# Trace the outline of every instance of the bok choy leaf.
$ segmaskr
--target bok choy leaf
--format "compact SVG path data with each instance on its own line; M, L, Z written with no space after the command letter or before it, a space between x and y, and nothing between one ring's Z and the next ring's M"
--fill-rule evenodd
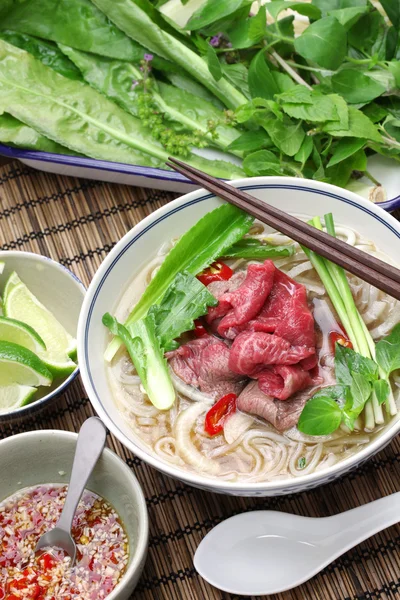
M160 410L169 410L175 401L175 391L169 373L166 360L163 355L163 351L155 331L154 317L150 315L126 327L118 322L114 317L107 313L103 317L103 323L114 335L118 335L125 345L148 396L154 406Z
M157 337L159 338L161 346L166 352L178 347L178 343L173 341L185 332L194 329L194 320L201 316L205 315L209 306L216 306L219 302L198 279L187 271L177 274L173 282L168 288L159 305L155 305L150 308L148 314L153 316L155 321Z

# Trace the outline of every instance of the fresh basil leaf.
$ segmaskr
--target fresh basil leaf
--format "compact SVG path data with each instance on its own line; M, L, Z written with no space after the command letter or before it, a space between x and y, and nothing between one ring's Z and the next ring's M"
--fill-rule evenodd
M376 360L388 379L392 371L400 368L400 324L397 324L389 335L376 344Z
M368 4L368 0L312 0L312 3L320 9L323 16L327 15L329 11L343 9L351 7L360 6L365 6Z
M380 59L384 60L386 53L386 36L387 28L383 17L376 9L361 17L351 28L348 33L348 40L350 45L361 52L370 56L375 55Z
M270 69L267 64L264 54L264 50L261 50L253 59L250 65L249 70L248 80L250 93L252 98L256 98L260 97L272 100L275 94L279 94L280 90Z
M311 96L312 102L311 104L307 103L302 104L296 103L282 102L282 110L291 117L310 122L315 122L338 121L338 115L335 103L328 95L324 95L314 92Z
M347 52L347 38L345 29L335 17L325 17L309 25L300 36L296 38L294 44L296 52L308 60L313 62L322 67L328 69L335 70L342 64Z
M300 121L296 122L291 120L289 117L285 117L282 121L275 119L267 119L263 125L269 135L276 146L285 154L289 156L294 156L299 150L303 142L305 136L305 132Z
M167 255L159 270L130 314L127 322L133 322L146 314L151 305L159 303L165 292L174 279L177 273L186 270L195 275L207 267L230 247L247 233L253 222L253 218L230 204L223 204L207 214L185 233Z
M115 335L122 340L125 345L148 396L152 403L160 410L168 410L174 404L176 397L175 392L168 369L167 362L164 357L155 329L154 317L150 315L126 327L118 322L114 317L107 313L103 317L103 324Z
M352 175L353 171L357 171L364 172L367 167L367 158L365 153L362 149L348 157L330 167L328 165L325 172L329 182L340 187L346 187Z
M378 130L371 120L359 110L350 106L348 109L349 123L347 129L342 129L340 123L334 122L328 122L323 127L323 131L327 132L336 137L358 137L372 141L381 142L382 140L381 136Z
M349 108L346 102L343 97L338 94L329 94L330 99L334 102L336 109L338 117L338 128L345 130L349 127Z
M383 124L383 126L388 135L393 138L399 142L400 142L400 119L392 117L393 116L388 116L385 120Z
M358 417L362 411L365 405L371 394L372 388L371 384L365 376L359 373L355 372L352 375L352 381L350 387L350 392L352 400L352 404L351 408L350 413L352 417Z
M5 31L0 31L0 38L13 45L27 51L42 62L44 65L48 66L65 77L74 80L82 80L82 76L80 71L71 60L69 60L57 46L51 42L36 38L27 34L7 30Z
M332 76L331 80L333 90L343 96L344 99L349 103L357 104L370 102L382 94L386 91L385 87L363 73L355 69L351 68L352 69L344 69Z
M247 156L246 157L243 162L243 167L247 175L251 177L253 176L268 175L282 175L282 168L279 160L270 150L260 150Z
M177 347L177 344L172 342L184 332L194 329L194 320L206 314L209 307L218 304L217 300L199 280L193 275L186 271L177 274L175 278L166 291L159 305L155 305L150 308L148 314L153 315L156 329L156 333L162 348L167 351Z
M301 2L296 1L292 2L284 0L280 1L274 1L268 3L267 7L268 11L274 20L276 21L278 16L283 10L290 9L295 11L300 14L308 17L313 20L321 19L321 12L319 8L311 3Z
M369 381L373 381L377 379L378 375L378 365L372 360L359 354L350 348L348 348L336 343L335 350L335 374L338 382L345 385L351 386L354 374L359 374L365 377Z
M400 28L400 4L399 0L380 0L380 3L385 11L391 22L393 26L399 30Z
M378 401L379 405L381 405L385 402L389 395L390 389L390 385L388 381L383 379L379 379L379 380L373 382L373 390L376 397Z
M350 6L350 7L331 10L326 13L330 16L334 17L342 24L347 32L361 17L363 15L369 11L369 6Z
M347 159L361 149L366 144L366 140L359 138L345 138L340 140L336 144L333 149L332 155L326 167L331 167L340 162Z
M379 122L388 115L387 109L379 104L373 102L362 108L362 112L374 123L378 123Z
M309 89L302 85L296 85L289 90L282 93L276 96L276 100L283 103L300 104L304 104L313 105L313 91Z
M220 0L216 3L215 0L206 0L193 14L185 26L184 29L191 31L202 29L210 24L231 14L241 7L244 4L250 4L241 0Z
M302 163L303 166L310 156L313 150L314 144L313 140L311 136L306 135L302 143L300 148L294 157L295 160Z
M392 61L388 63L388 67L394 78L396 87L400 89L400 60L392 60Z
M242 49L249 48L263 39L266 31L266 8L263 4L259 9L256 15L233 24L232 28L228 29L227 33L233 49Z
M334 432L340 425L342 418L342 412L340 407L332 398L321 396L317 398L311 398L306 404L300 416L297 427L304 434L313 436L328 435Z
M282 246L275 246L262 243L259 240L250 238L244 238L229 248L224 255L224 257L231 258L243 258L255 260L263 260L275 258L281 258L294 255L294 245Z
M240 63L230 64L222 63L221 67L223 71L224 77L233 85L242 92L242 93L246 100L251 98L248 82L248 70L244 64Z
M256 131L247 131L243 133L232 142L226 149L227 151L246 152L251 152L272 146L272 142L266 131L262 130Z
M207 58L208 68L211 74L216 81L219 81L222 77L222 68L215 50L210 44L207 50Z
M391 60L395 58L400 59L400 55L396 54L399 52L400 53L400 37L399 30L392 25L387 31L386 42L386 47L385 56L386 60Z
M339 384L331 386L326 386L321 388L314 394L312 398L329 397L336 401L340 407L344 407L348 396L348 387L345 385Z

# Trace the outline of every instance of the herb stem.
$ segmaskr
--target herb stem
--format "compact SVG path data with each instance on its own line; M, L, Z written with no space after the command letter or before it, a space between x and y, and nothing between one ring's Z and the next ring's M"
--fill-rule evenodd
M311 67L307 65L303 65L290 60L285 62L289 65L298 69L303 70L319 73L323 75L329 76L334 74L337 71L331 71L326 69L322 69L314 67Z
M382 136L382 138L386 143L388 145L396 148L400 148L400 143L393 139L393 138L386 136Z
M367 170L363 172L364 176L365 176L369 179L377 186L381 186L381 183Z
M295 81L301 85L305 86L307 89L312 90L312 88L293 68L275 51L271 51L271 55L275 60L292 78Z

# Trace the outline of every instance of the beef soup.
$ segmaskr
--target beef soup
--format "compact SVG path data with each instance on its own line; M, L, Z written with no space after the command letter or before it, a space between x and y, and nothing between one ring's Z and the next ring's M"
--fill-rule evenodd
M277 248L275 259L249 259L236 252L233 257L220 259L196 277L212 295L214 302L171 344L161 345L176 398L167 408L150 401L149 384L134 349L121 347L108 364L108 378L113 397L136 437L162 460L182 468L230 481L264 482L279 478L295 477L327 468L353 454L370 441L396 415L399 378L396 371L382 376L383 370L374 363L376 342L387 336L400 319L400 303L352 275L347 275L352 297L360 315L359 327L337 312L341 305L336 305L305 251L280 233L272 233L259 222L254 222L242 241L242 247L256 246ZM180 243L175 240L163 246L147 267L134 279L121 300L115 317L124 323L146 288L160 275L166 255ZM335 233L350 244L386 260L372 242L363 239L352 229L338 226ZM365 376L363 405L352 381L359 382L364 372L356 366L362 360L372 374ZM361 334L369 343L370 354L362 348ZM169 310L173 313L177 306L172 303ZM138 334L127 326L133 338ZM344 376L340 364L348 369ZM379 396L381 386L386 391Z

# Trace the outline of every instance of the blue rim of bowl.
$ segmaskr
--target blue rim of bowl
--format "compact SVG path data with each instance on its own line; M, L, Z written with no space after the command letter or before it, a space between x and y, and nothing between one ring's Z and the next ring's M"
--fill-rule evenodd
M129 448L132 442L114 421L101 400L94 381L89 364L89 345L88 341L90 324L97 298L109 274L119 260L129 248L151 229L172 215L191 206L215 197L211 192L176 206L172 207L142 230L122 248L107 269L98 283L94 294L86 311L86 320L84 328L83 351L86 374L91 388L90 392L95 396L98 406L94 406L96 411L109 429L114 433L109 424L116 430L118 439ZM365 206L352 200L325 190L310 187L287 184L274 184L259 184L239 185L237 189L244 190L267 189L292 189L302 191L307 191L332 198L361 210L379 222L400 238L400 232L384 219ZM145 448L136 445L135 453L146 462L171 477L176 477L190 484L197 485L195 476L182 468L178 468L159 459L157 465L153 464L153 457ZM353 456L338 463L329 469L329 473L338 477L356 465L361 461L366 460L374 454L373 448L368 444L369 451L357 462ZM321 483L326 472L323 471L297 478L298 485L303 485L321 475ZM250 485L224 481L224 489L239 491L247 489ZM272 481L251 484L251 490L263 489L273 490L274 486ZM215 480L206 476L201 476L201 484L215 487ZM287 479L279 481L278 488L284 488L296 485L292 480ZM395 422L388 428L388 432L396 426ZM177 470L178 474L171 474L169 469ZM396 433L389 437L388 443ZM91 394L88 393L91 404ZM144 455L152 460L145 459Z
M0 413L0 425L5 424L10 421L21 419L41 410L52 400L53 400L62 394L65 390L79 374L80 372L79 364L77 362L77 367L60 385L47 395L39 399L8 413ZM40 260L45 260L56 265L66 272L66 274L78 283L85 293L87 290L80 278L62 264L54 260L49 257L31 252L19 252L22 254L28 254Z
M33 160L63 165L72 167L87 168L104 171L143 177L157 180L175 182L185 184L192 186L197 185L190 180L179 173L163 169L108 161L83 157L74 156L31 150L24 150L0 144L0 154L14 159L23 160ZM380 207L388 211L393 211L400 207L400 194L394 198L376 204Z

